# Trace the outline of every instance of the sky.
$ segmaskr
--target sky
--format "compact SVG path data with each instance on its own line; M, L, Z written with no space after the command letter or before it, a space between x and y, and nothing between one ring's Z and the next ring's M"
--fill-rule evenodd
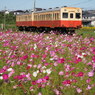
M79 7L84 9L85 10L93 10L94 9L95 11L95 0L35 0L36 2L36 7L39 8L44 8L45 9L52 8L65 6L74 7ZM26 10L33 9L34 4L34 0L0 0L0 10L4 10L6 6L7 11L8 10Z

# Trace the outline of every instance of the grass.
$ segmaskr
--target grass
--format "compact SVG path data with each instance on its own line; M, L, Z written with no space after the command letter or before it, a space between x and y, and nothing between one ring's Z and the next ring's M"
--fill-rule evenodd
M76 32L77 34L82 36L85 37L95 37L95 27L84 27L78 30L76 30Z

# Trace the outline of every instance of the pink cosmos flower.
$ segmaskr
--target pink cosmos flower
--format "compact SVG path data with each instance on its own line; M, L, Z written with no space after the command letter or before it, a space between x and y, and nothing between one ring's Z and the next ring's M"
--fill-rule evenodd
M33 92L33 86L32 86L29 88L31 92L32 90Z
M48 57L44 54L43 56L42 54L42 58L44 58Z
M75 62L77 64L83 60L79 57L79 58L76 59Z
M50 51L50 54L52 57L56 55L54 51Z
M61 83L64 85L71 84L71 81L69 80L65 80Z
M54 61L54 66L57 66L59 64L55 62Z
M20 65L22 63L19 61L18 60L17 65Z
M13 88L14 89L16 89L18 85L14 85Z
M39 68L37 69L41 68L42 64L38 64L37 68Z
M83 91L79 88L76 89L78 93L81 93Z
M90 72L88 72L88 76L91 77L95 76L94 75L94 72L92 71Z
M93 70L95 67L95 63L92 64Z
M43 88L47 85L44 84L42 84L41 87Z
M59 58L57 62L60 63L64 63L65 59L64 58L60 58L60 60Z
M40 82L38 85L38 88L41 88L42 86L42 84ZM45 86L45 84L43 84L43 89Z
M70 65L66 65L65 67L65 71L68 72L70 69Z
M26 68L26 70L29 70L32 66L33 65L29 64L28 65Z
M72 76L76 76L76 73L74 72L71 73Z
M41 78L36 81L38 83L42 83L42 79Z
M7 80L9 78L8 75L9 74L4 74L2 75L4 80Z
M7 75L10 77L16 72L12 69L12 71Z
M86 82L86 83L90 83L91 81L91 79L87 79Z
M24 75L18 75L13 78L15 79L21 80L26 77L26 75L22 74Z
M92 59L93 62L95 62L95 56L93 56Z
M47 80L43 78L42 81L42 83L46 83L47 81Z
M31 80L30 76L31 76L29 72L26 76L27 79L30 80Z
M76 75L79 77L83 77L84 75L84 73L82 72L80 72Z
M26 55L22 57L19 58L22 60L24 60L28 58L28 55Z
M36 81L32 81L31 83L32 85L36 85L38 83Z
M90 62L88 63L86 64L88 65L92 65L92 63Z
M45 66L48 66L50 64L48 63L44 63Z
M56 95L60 95L60 94L59 90L55 89L54 88L54 93L55 91Z
M11 46L12 51L13 50L15 50L19 47L17 46Z
M86 89L86 90L90 90L92 88L89 84Z
M38 58L40 56L38 55L33 54L32 53L31 58Z
M40 93L39 91L38 95L42 95L41 91Z
M49 76L45 76L44 79L49 80Z
M11 55L10 58L16 58L16 55Z
M61 71L60 70L59 75L63 75L64 73L65 72Z
M2 69L1 68L0 73L2 73L6 72L6 69Z
M75 79L73 79L72 82L75 83L78 81Z

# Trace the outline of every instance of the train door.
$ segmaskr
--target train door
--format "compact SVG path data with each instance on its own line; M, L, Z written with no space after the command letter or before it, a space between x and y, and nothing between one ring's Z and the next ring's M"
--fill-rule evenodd
M68 18L69 22L68 26L70 27L74 27L74 23L75 13L73 12L69 12L69 20Z

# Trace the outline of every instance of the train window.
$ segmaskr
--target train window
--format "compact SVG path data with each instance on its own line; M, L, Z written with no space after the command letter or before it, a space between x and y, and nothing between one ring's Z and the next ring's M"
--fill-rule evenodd
M36 16L34 14L34 20L36 20Z
M25 16L25 21L27 21L27 16Z
M42 20L44 20L44 15L42 15Z
M36 15L36 22L38 19L38 15Z
M40 19L40 15L38 15L38 22Z
M52 14L50 14L50 20L52 20Z
M80 16L80 13L76 13L76 18L78 19L82 18Z
M57 13L57 20L59 20L59 13Z
M55 12L55 19L56 21L56 17L57 17Z
M31 20L31 16L28 16L28 20Z
M42 15L40 15L40 20L42 20Z
M53 12L53 19L54 21L54 17L55 17Z
M73 18L73 13L70 13L70 18Z
M62 17L64 18L68 18L68 13L63 13Z
M19 20L20 22L20 18L19 16Z

